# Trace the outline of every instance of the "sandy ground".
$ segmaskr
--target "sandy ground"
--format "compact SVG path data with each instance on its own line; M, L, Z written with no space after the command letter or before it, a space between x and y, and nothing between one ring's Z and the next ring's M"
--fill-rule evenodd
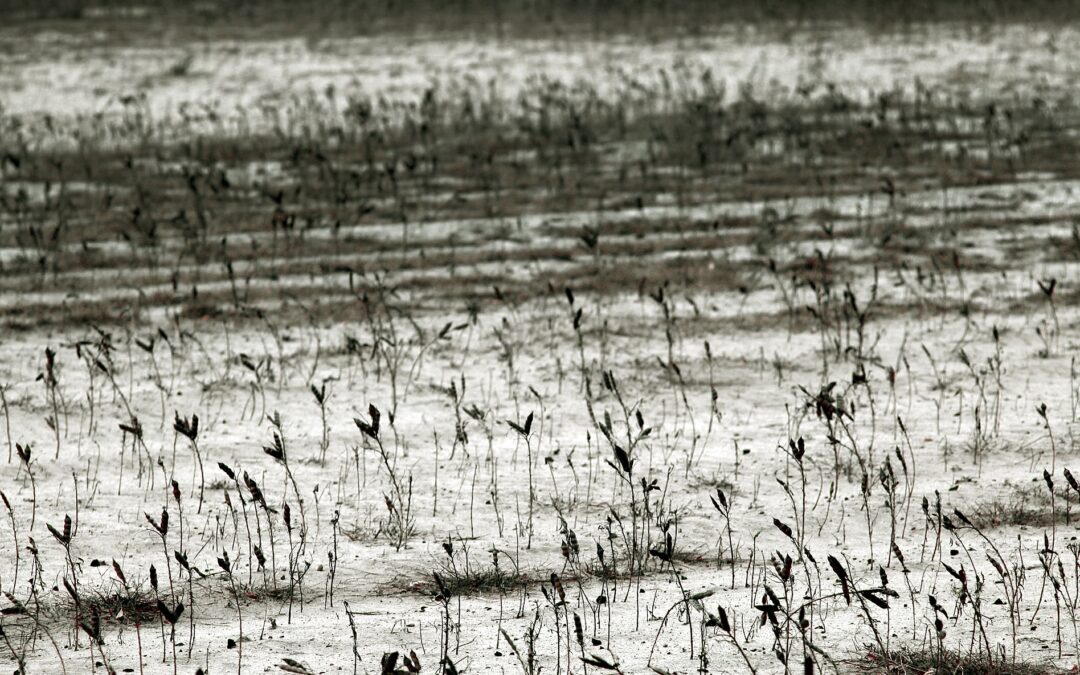
M827 263L839 276L828 310L843 314L845 288L867 317L863 334L850 314L822 329L802 308L816 304L813 289L743 264L763 257L750 226L724 225L707 244L643 254L592 255L577 242L581 226L602 220L597 214L554 213L427 223L411 235L426 254L339 244L325 259L373 269L386 260L433 254L454 234L458 250L493 254L452 271L437 265L386 273L384 287L424 276L449 287L470 278L510 279L573 267L601 277L622 267L704 260L704 273L734 278L726 287L624 288L567 297L561 287L521 301L498 301L488 286L478 311L413 290L368 316L345 276L304 271L257 283L300 289L302 303L322 310L306 321L266 303L259 320L154 308L101 330L73 324L11 330L0 342L0 370L6 403L0 486L10 503L14 532L1 528L0 583L50 632L25 646L29 672L86 672L104 656L120 672L220 672L238 669L239 610L243 616L242 672L274 672L289 658L316 672L379 672L383 652L415 650L426 672L437 671L443 634L458 672L520 671L503 629L524 653L528 626L540 612L535 649L545 673L599 671L596 656L628 672L742 672L747 662L720 629L701 622L726 607L739 645L758 672L784 672L777 647L796 671L809 653L823 671L875 668L874 649L935 646L933 595L946 613L943 646L960 653L982 645L1063 671L1078 661L1074 621L1059 596L1077 602L1075 501L1061 470L1073 464L1080 392L1073 361L1077 344L1076 181L1055 176L1020 175L997 184L951 190L910 190L890 206L882 198L792 199L769 258L816 273ZM223 111L276 104L328 88L410 100L433 81L496 85L507 98L529 77L614 79L644 53L631 40L581 45L358 41L281 42L117 48L93 34L77 41L7 34L0 58L0 101L6 113L67 118L114 110L128 94L162 121L210 98ZM650 46L645 78L683 62L714 68L730 85L793 88L806 78L860 93L929 82L956 92L1056 89L1075 82L1074 35L1016 28L977 38L946 31L926 37L798 36L784 42L750 33ZM61 528L72 515L71 561L83 599L122 592L112 561L146 594L151 564L159 571L159 594L185 602L173 645L154 611L141 618L142 667L133 616L102 615L104 645L94 648L72 624L64 546L45 526ZM0 304L33 312L96 300L123 305L153 291L135 264L96 270L72 267L36 289L32 274L8 275ZM685 208L611 209L603 214L604 247L637 240L631 225L676 242L687 235L669 224L752 217L780 203L725 201ZM673 564L647 553L647 575L622 574L632 521L659 548L663 522L673 535ZM809 597L805 642L793 622L774 632L758 623L766 583L792 612ZM601 422L610 414L614 439L652 430L632 448L634 500L586 403ZM894 589L888 609L845 602L829 556L844 561L858 587ZM313 228L307 240L398 242L400 225L346 225L341 231ZM394 489L388 466L410 496L414 532L398 549L389 532ZM849 431L827 430L816 395L830 382ZM218 462L257 481L273 511L256 513L251 494L228 481ZM197 415L205 489L191 444L172 430L175 416ZM279 414L293 481L263 448L273 443L270 415ZM369 403L381 410L386 462L352 419L370 421ZM1047 542L1062 564L1063 594L1055 594L1038 559ZM467 579L443 612L432 573ZM529 579L500 588L466 583L494 568ZM35 623L25 615L3 617L16 653ZM719 487L731 502L731 541L712 501ZM326 461L320 461L323 423L312 388L326 385ZM920 254L931 249L957 252L951 263L922 268ZM1007 589L1023 578L1014 643ZM145 446L132 451L127 405L142 423ZM233 562L240 607L217 560L225 551ZM166 549L151 525L164 507L171 514ZM935 494L958 531L935 531ZM56 350L56 409L48 381L45 348ZM287 592L292 558L306 573L291 602ZM262 573L249 551L254 540L277 565ZM789 439L805 439L804 475L789 453ZM978 612L948 569L965 570ZM904 222L887 248L880 235L900 213ZM33 446L29 470L15 454L14 443ZM575 616L583 621L584 647L570 643ZM558 575L566 604L552 603L551 574ZM612 373L627 410L602 382L602 373ZM597 547L621 569L606 580ZM653 481L645 529L641 479ZM1003 584L988 558L1001 559L1012 572ZM822 237L820 212L827 206L836 227ZM954 508L971 517L988 537L962 526ZM500 256L536 250L533 266ZM173 551L198 570L190 584ZM533 414L528 443L514 428ZM1033 514L1026 523L1008 519L1021 505ZM287 502L294 527L290 542L282 517ZM1053 502L1043 480L1044 468L1056 481ZM890 548L892 520L904 565ZM1054 304L1038 287L1055 279ZM886 470L897 480L890 510ZM181 74L169 70L191 53Z

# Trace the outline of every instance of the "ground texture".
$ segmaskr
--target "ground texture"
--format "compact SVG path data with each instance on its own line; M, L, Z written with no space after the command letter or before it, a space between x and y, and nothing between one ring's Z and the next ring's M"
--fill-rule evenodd
M26 672L260 672L746 672L1062 672L1080 659L1076 461L1080 155L1075 30L1025 26L807 29L726 28L704 38L500 38L446 36L227 39L130 36L106 21L97 30L0 30L0 350L3 629L0 661Z

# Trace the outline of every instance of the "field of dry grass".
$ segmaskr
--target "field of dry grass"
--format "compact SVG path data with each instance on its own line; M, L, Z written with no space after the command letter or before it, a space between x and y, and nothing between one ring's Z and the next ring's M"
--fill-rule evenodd
M290 34L278 22L258 35L172 33L152 2L134 14L87 10L0 27L0 663L17 672L565 673L614 672L1046 673L1080 668L1080 546L1077 542L1080 295L1080 132L1074 27L1012 21L983 24L736 26L644 38L595 30L525 39L444 31Z

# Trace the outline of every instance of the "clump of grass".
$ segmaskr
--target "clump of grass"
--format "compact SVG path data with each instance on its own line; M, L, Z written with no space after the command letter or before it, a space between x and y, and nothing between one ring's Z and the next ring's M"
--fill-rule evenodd
M438 571L446 591L454 597L467 597L481 595L503 593L522 590L535 581L542 579L544 575L539 573L533 575L526 571L514 569L508 570L500 566L459 566L455 567L448 564L442 566ZM427 573L423 580L415 581L403 576L391 582L391 586L400 591L406 591L426 595L434 595L438 590L431 574Z
M1004 495L976 503L969 516L974 525L981 529L987 529L1006 526L1026 526L1036 528L1049 526L1058 521L1065 522L1072 518L1067 511L1060 511L1055 514L1045 490L1029 488L1018 488Z
M443 582L446 589L454 597L497 593L517 590L529 585L533 579L527 573L493 568L473 568L463 571L452 571L447 575L442 576Z
M885 653L871 651L865 660L849 663L855 672L872 673L886 673L892 675L919 675L930 672L947 673L954 675L1044 675L1051 671L1047 666L1028 661L1017 660L995 661L985 654L974 654L964 655L946 651L942 652L932 649L918 649L905 647Z
M716 557L709 551L700 547L695 548L689 548L677 549L672 552L671 557L672 561L681 565L706 565L715 563Z
M141 585L127 585L107 589L95 588L82 588L80 602L85 610L98 614L106 621L113 620L139 624L156 620L158 616L156 600L152 591Z
M242 583L236 579L235 586L232 590L233 597L238 600L242 598L254 603L267 602L284 602L289 598L290 590L287 586L275 587L268 587L264 585Z

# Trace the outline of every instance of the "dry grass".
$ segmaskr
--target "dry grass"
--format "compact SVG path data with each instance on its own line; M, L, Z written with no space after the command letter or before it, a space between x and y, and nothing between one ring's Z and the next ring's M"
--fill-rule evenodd
M1011 488L1006 494L977 502L968 516L977 527L988 530L999 527L1014 526L1038 528L1047 527L1055 522L1050 498L1045 486L1040 484L1036 487ZM1058 497L1056 513L1056 523L1063 524L1078 519L1076 496L1068 491L1058 491Z
M984 655L961 655L946 651L943 655L931 650L905 648L885 654L870 652L864 661L849 661L853 671L861 673L880 673L890 675L924 675L928 673L935 673L939 675L1047 675L1062 671L1024 660L1008 661L991 660Z

